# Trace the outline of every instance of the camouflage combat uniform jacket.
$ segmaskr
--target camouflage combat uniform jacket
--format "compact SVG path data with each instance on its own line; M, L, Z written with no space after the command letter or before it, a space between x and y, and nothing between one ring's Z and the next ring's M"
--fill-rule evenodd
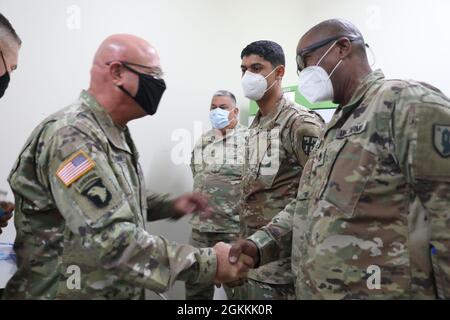
M283 97L280 101L274 113L263 117L258 113L249 129L249 137L247 147L242 186L241 209L241 233L243 237L247 237L266 224L289 203L296 195L301 174L310 152L314 146L324 125L323 120L318 114L304 107L298 105ZM250 271L247 277L251 279L270 284L288 284L293 282L290 261L291 250L282 252L279 260Z
M378 69L366 77L347 105L339 107L304 169L297 198L262 231L259 231L250 238L259 246L262 263L276 259L277 247L292 247L292 268L296 276L296 296L301 299L417 299L450 298L450 100L431 86L413 81L387 80Z
M4 295L5 299L144 299L144 288L159 292L165 291L175 280L202 281L211 282L215 273L216 259L212 249L195 249L191 246L174 244L163 238L149 234L145 228L145 222L170 216L169 201L157 196L148 196L145 189L143 174L138 162L138 155L127 128L121 128L113 123L111 118L89 93L83 91L78 101L43 121L32 133L13 168L8 180L16 199L15 223L17 236L14 246L17 256L18 270L8 283Z
M204 134L196 145L192 153L191 162L191 168L194 180L194 191L206 194L209 198L209 203L213 210L213 214L211 218L205 219L200 219L199 215L192 215L191 222L193 229L203 233L220 233L239 234L239 216L238 203L240 199L245 147L245 140L248 132L246 127L239 124L232 130L227 130L226 136L217 136L218 130L211 130Z

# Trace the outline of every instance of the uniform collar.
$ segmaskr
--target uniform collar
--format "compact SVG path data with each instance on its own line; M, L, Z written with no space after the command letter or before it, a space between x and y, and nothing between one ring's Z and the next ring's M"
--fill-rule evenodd
M334 127L339 121L339 120L343 118L347 118L347 115L353 111L360 103L370 88L379 80L385 78L385 77L381 69L377 69L365 77L355 91L349 103L343 106L338 106L338 107L332 119L327 127L327 131Z
M127 152L131 154L135 151L130 149L129 143L131 143L133 148L135 149L133 144L127 127L122 127L114 123L111 117L107 112L90 93L85 90L81 91L80 99L83 104L89 108L100 127L107 137L110 142L117 148ZM127 142L128 139L131 142Z
M243 129L243 126L238 122L236 126L232 129L231 130L227 130L225 135L220 135L220 136L219 140L217 137L219 136L216 131L220 129L212 129L208 132L206 134L207 137L209 137L209 140L213 140L214 142L218 142L226 139L232 136L238 131Z
M279 101L275 110L266 116L264 117L271 120L266 121L264 125L260 126L263 128L268 129L274 128L276 124L281 125L283 121L280 117L281 114L284 109L284 106L288 104L288 100L283 96ZM258 125L263 117L260 110L258 110L258 111L255 118L253 124L252 122L252 127L254 126L258 126Z
M375 82L381 79L385 78L385 77L381 69L377 69L368 75L363 79L361 83L355 91L350 101L347 105L343 106L342 109L353 106L359 103L367 92L372 86Z

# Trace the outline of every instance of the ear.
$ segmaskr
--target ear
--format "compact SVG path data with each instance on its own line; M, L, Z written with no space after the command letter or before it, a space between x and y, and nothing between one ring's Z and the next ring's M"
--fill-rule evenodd
M281 80L284 76L285 72L285 67L284 65L280 65L279 67L278 65L278 68L275 73L276 73L276 78L277 80Z
M352 44L348 38L342 38L338 40L337 45L339 49L339 55L340 59L343 59L350 55L352 51Z
M109 66L109 71L114 84L117 86L119 86L123 84L122 80L123 80L122 72L123 70L122 65L118 62L112 62Z
M234 110L232 111L236 113L236 116L238 116L240 111L238 107L236 106Z

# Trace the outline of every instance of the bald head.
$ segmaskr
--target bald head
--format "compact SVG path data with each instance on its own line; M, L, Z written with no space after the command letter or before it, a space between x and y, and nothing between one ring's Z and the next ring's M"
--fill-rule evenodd
M343 19L330 19L322 22L316 25L309 30L305 33L304 37L312 34L317 35L328 37L336 36L341 35L345 35L355 37L359 37L363 38L361 33L355 25L348 21Z
M145 40L136 36L127 34L117 34L110 36L103 41L97 51L94 58L94 64L98 64L103 65L108 62L113 61L126 61L152 67L160 67L158 54L155 48Z
M309 47L308 46L324 39L342 36L344 36L358 40L352 43L355 53L362 56L362 57L366 57L365 45L364 38L362 34L358 28L352 23L344 19L330 19L322 22L318 24L313 27L303 35L301 39L299 45L303 48Z
M94 57L93 65L91 71L91 79L89 91L112 116L121 119L116 119L118 123L125 124L130 120L141 117L146 115L145 111L135 102L132 97L136 96L139 86L139 78L138 73L153 75L162 73L159 56L155 48L145 40L136 36L127 34L116 34L110 36L103 41L99 47ZM130 94L124 94L125 91Z

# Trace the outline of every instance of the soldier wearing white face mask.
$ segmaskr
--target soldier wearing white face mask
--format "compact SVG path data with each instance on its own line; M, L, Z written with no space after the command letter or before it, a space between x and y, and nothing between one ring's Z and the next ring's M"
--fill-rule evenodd
M285 71L285 58L283 50L277 43L270 41L256 41L247 46L241 53L242 85L246 97L257 102L259 110L249 129L249 138L245 160L240 207L241 237L248 237L261 227L265 226L273 217L295 198L303 168L324 125L322 118L314 112L291 101L283 96L282 81ZM290 252L280 252L280 259L255 270L248 274L248 282L236 288L233 299L260 299L269 300L278 299L282 300L294 297L293 277L290 266ZM242 284L242 280L229 285L231 286Z
M309 48L304 49L299 52L297 56L297 64L303 69L297 71L299 76L299 83L298 90L309 102L314 103L326 101L334 101L334 91L331 78L343 61L342 58L338 61L329 74L327 72L321 65L324 59L337 44L339 39L343 36L333 36L320 41ZM331 43L329 47L320 58L315 65L309 66L305 68L303 57L317 49L330 44ZM348 42L363 41L362 36L348 36ZM369 48L367 44L363 45Z
M292 251L292 269L296 277L296 299L450 299L450 200L450 99L436 88L428 84L412 80L386 79L381 70L372 70L369 64L362 35L353 23L340 19L330 19L317 24L302 36L297 47L297 66L300 73L300 91L312 101L333 100L338 106L303 171L296 199L275 217L267 226L256 232L246 241L238 241L229 252L233 261L243 253L257 259L260 265L279 259L278 252Z

